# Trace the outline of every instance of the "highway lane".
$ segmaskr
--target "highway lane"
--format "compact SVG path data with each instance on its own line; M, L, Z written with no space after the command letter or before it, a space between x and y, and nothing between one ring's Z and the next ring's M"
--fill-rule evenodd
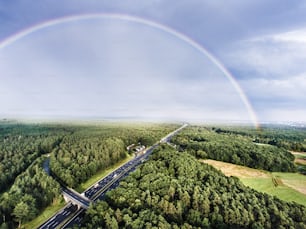
M147 160L149 156L158 145L158 144L155 145L149 148L146 153L133 159L119 168L115 171L110 174L106 177L99 181L99 184L104 185L98 193L98 194L92 196L92 197L94 201L99 200L103 200L107 192L119 186L120 181L130 173L135 170L137 166L141 164L144 160ZM75 217L74 217L65 224L62 228L71 228L75 225L80 225L82 220L85 215L85 211L86 210L82 209L77 212L77 213ZM86 191L90 191L90 188L89 190Z
M84 217L85 217L86 211L85 209L80 209L75 215L75 216L66 222L62 227L63 228L73 228L74 225L80 225Z
M119 182L130 173L135 170L137 166L147 160L152 153L155 148L161 143L168 142L176 134L188 125L184 124L183 126L172 132L160 140L160 142L156 143L143 152L145 154L141 154L127 162L112 172L92 186L86 190L80 195L83 195L90 200L94 201L103 199L105 197L105 193L119 186ZM73 212L68 211L72 207L67 205L66 205L64 209L39 227L41 229L47 229L56 228L69 218L73 217L61 227L64 228L70 228L74 225L79 225L84 217L86 210L82 208L77 211L76 206ZM85 200L71 190L67 189L70 194L75 198L85 205L89 203Z
M77 207L70 202L65 207L60 210L52 217L47 221L40 226L39 229L49 229L58 227L62 221L63 222L67 218L72 216L77 210Z
M115 188L119 185L119 181L124 177L128 175L128 172L132 171L141 163L140 161L143 157L143 155L137 157L132 159L105 177L97 183L88 189L83 193L86 198L93 200L102 199L107 191L109 191ZM56 216L50 219L45 223L38 228L43 229L48 229L55 228L68 218L73 214L75 214L74 217L65 224L64 224L63 228L67 228L71 227L75 224L79 224L83 218L86 210L82 208L74 211L69 214L66 213L68 207L65 207L64 210L56 214ZM79 195L68 189L63 190L72 196L80 202L85 205L89 204Z
M135 170L137 166L147 160L152 153L155 148L161 143L169 142L173 136L187 126L185 123L183 126L169 134L165 137L160 140L160 143L156 143L145 151L145 153L134 158L117 169L105 177L96 184L85 191L85 195L90 199L97 200L103 200L105 196L106 192L107 192L119 186L120 181L130 173ZM80 225L82 220L81 217L84 217L86 211L82 210L82 213L79 213L63 226L63 228L70 228L76 225ZM93 188L99 190L92 191Z
M142 161L148 158L149 154L151 154L154 149L159 145L155 144L147 150L145 154L137 156L121 166L117 169L109 174L101 180L92 186L83 193L82 194L87 198L94 201L100 199L104 199L105 193L111 190L116 188L119 184L120 180L127 176L131 172L135 170L138 165L142 163ZM74 217L65 224L64 224L63 228L67 228L71 227L76 224L78 225L84 217L86 211L82 208L78 210L76 206L74 206L74 211L70 211L71 207L70 203L69 206L65 206L65 208L39 227L41 229L49 229L58 227L61 223L74 214ZM66 188L62 190L83 204L89 207L88 201L86 201L77 194L71 190Z
M131 171L129 170L134 170L136 166L140 164L144 160L146 160L153 151L158 145L159 144L154 144L154 145L147 149L145 153L134 158L129 161L121 166L117 169L105 177L85 191L84 194L87 198L93 200L97 199L97 195L100 195L108 184L111 182L120 178L125 174L129 173Z
M88 198L94 200L94 197L111 181L119 175L128 168L128 167L133 165L137 159L138 158L133 158L128 162L109 174L93 186L88 189L84 192L84 195Z
M60 224L68 218L73 216L76 211L78 210L76 205L69 202L64 208L59 211L52 217L47 221L44 224L40 225L39 229L49 229L58 227ZM82 205L86 206L88 209L90 202L90 200L86 200L85 198L80 196L80 194L76 193L73 191L67 188L63 188L62 186L62 192L66 193L76 201L77 201Z

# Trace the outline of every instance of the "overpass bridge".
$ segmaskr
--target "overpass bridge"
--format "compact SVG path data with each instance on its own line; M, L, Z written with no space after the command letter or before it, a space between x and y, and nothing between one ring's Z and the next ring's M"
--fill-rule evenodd
M62 189L62 193L65 199L68 203L64 208L59 211L37 228L42 229L69 228L73 227L73 225L78 225L82 220L86 211L89 207L90 203L98 200L99 199L103 199L106 192L117 187L121 179L126 176L132 171L140 164L144 161L146 161L156 147L161 143L165 143L169 142L172 137L188 125L189 124L185 124L173 132L172 132L150 147L146 150L144 154L132 159L112 172L102 179L95 185L86 190L84 193L80 194L72 189L68 188L58 179L61 185ZM50 171L51 175L53 175L56 180L58 178ZM77 209L73 206L77 204Z
M88 209L90 204L92 201L86 197L80 194L74 190L69 188L62 187L62 193L64 198L66 202L70 202L78 206L78 209L82 208L87 209Z
M78 207L78 209L82 208L87 209L92 201L84 195L80 194L71 188L67 187L65 183L55 174L51 171L49 166L50 160L50 158L49 157L46 161L45 159L43 166L46 173L54 178L60 184L62 192L62 194L64 198L67 203L71 203L70 202Z

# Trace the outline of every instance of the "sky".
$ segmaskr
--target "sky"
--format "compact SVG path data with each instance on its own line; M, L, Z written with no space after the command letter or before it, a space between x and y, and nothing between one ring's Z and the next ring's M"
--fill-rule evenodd
M211 1L191 0L170 1L150 0L105 1L101 0L64 0L55 2L51 0L32 1L27 0L0 1L0 118L126 118L160 120L199 121L217 121L278 122L285 121L306 122L306 1L252 0Z

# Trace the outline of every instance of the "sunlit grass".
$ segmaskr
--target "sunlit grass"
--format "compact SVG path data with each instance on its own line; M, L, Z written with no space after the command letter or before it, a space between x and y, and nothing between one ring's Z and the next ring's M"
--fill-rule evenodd
M278 173L273 173L274 176L282 180L283 184L289 187L293 188L302 193L306 195L306 176L298 173L284 173L276 172Z
M271 173L266 171L259 170L229 163L222 162L213 160L204 160L204 162L209 164L222 171L225 175L230 176L235 176L239 178L245 185L254 189L258 191L266 193L277 197L282 200L289 202L293 201L300 204L306 206L306 176L298 173L283 173L279 172L275 173Z
M240 178L240 179L245 185L250 187L258 191L266 193L277 197L282 200L289 202L295 201L294 202L304 205L305 207L306 205L306 195L299 192L292 188L285 185L281 185L275 186L271 178Z

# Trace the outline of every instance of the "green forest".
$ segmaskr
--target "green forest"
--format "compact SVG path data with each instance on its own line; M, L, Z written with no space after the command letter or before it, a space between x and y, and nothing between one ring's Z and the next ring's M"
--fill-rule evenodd
M215 127L212 128L215 132L220 133L224 133L228 134L239 135L250 138L255 142L258 143L268 144L280 147L289 150L302 152L306 152L306 127L300 127L284 125L277 125L268 124L262 125L257 129L245 126Z
M306 228L306 208L298 204L285 202L269 195L258 192L243 185L238 178L226 176L209 165L197 160L208 158L275 172L296 172L294 157L289 151L305 151L306 129L274 126L257 129L249 127L237 127L189 126L172 138L171 143L165 144L156 149L148 160L121 182L119 187L106 195L105 200L92 205L87 212L82 228L238 228ZM63 202L59 182L73 188L77 187L95 175L101 173L115 164L126 159L129 153L127 147L132 144L150 146L181 125L175 124L104 122L91 122L29 123L5 120L0 122L0 228L17 228L37 217L41 211L54 203ZM45 171L46 160L52 174L52 177Z
M99 171L103 170L114 164L118 161L126 157L127 153L126 147L131 144L142 144L148 146L154 143L164 136L178 127L176 124L154 124L146 123L134 124L103 122L90 123L86 122L66 123L62 123L58 124L54 123L25 123L14 121L1 121L0 127L0 228L15 228L26 222L30 221L38 215L40 211L54 202L61 200L60 186L58 182L46 173L43 167L45 161L50 155L50 168L52 173L56 175L61 182L71 187L75 187Z
M91 126L84 127L64 138L59 145L53 151L50 162L52 172L64 182L69 187L75 188L80 184L88 179L98 171L106 168L125 158L127 152L126 147L134 143L149 146L153 144L169 132L175 129L178 125L149 126L151 125L137 126L128 125L124 126L111 125L106 128Z
M23 172L39 157L43 154L49 153L55 147L60 143L64 135L69 134L70 131L60 126L53 126L29 125L18 123L4 122L6 123L0 123L0 193L10 186L17 176Z
M21 223L26 222L36 217L40 210L46 207L52 203L56 198L60 198L60 185L50 176L46 173L42 167L44 159L43 157L34 161L34 163L16 178L13 184L8 191L2 194L0 202L1 208L0 207L3 223L5 225L11 227L15 226L12 221L18 222L19 227Z
M273 131L263 131L253 130L253 132L248 128L241 129L240 131L230 130L212 127L191 126L173 138L172 142L178 146L180 151L186 151L199 158L207 159L212 159L247 166L253 168L276 172L276 171L285 172L295 172L294 157L287 149L273 144L269 144L268 140L266 144L258 143L258 139L268 139L276 138ZM292 143L296 143L297 138L293 138L292 135L286 135L288 138L283 137L283 141L277 138L280 143L288 145ZM302 132L305 136L305 131L300 130L300 135ZM259 141L262 142L266 142L263 140ZM261 133L256 135L255 133Z
M168 146L160 146L153 154L150 159L124 180L120 184L118 188L108 193L105 200L91 206L87 212L82 228L199 228L306 228L306 208L298 204L285 202L269 195L258 192L245 186L236 177L227 177L219 171L207 164L201 163L193 156L185 152L178 152Z

